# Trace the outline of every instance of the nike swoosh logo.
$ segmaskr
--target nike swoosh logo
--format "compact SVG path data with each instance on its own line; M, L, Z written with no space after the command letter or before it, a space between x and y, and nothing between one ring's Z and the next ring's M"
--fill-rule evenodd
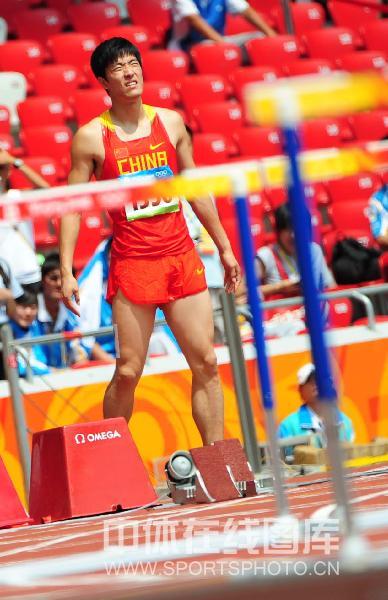
M196 271L197 274L200 275L204 272L204 268L197 268Z
M151 151L155 150L160 147L160 146L164 144L164 142L161 142L161 143L154 145L150 144L150 149Z

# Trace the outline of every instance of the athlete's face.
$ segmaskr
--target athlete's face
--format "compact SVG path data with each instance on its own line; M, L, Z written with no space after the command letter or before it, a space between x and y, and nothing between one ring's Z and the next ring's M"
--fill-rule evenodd
M142 69L137 59L131 55L127 55L119 58L106 69L106 78L101 81L112 98L118 97L135 98L139 97L143 91L143 76Z

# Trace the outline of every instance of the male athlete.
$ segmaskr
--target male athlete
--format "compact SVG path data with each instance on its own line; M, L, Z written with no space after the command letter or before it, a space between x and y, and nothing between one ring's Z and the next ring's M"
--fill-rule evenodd
M192 413L204 444L223 439L223 396L213 346L214 329L211 304L203 267L188 232L178 198L164 198L155 206L127 206L111 213L113 224L113 238L107 296L112 305L117 341L116 370L104 397L104 418L122 416L129 420L132 414L135 389L143 370L157 306L162 306L167 321L178 341L192 372ZM140 173L171 176L182 169L194 167L189 138L181 116L174 111L142 104L143 79L141 57L137 48L124 38L111 38L100 44L93 53L90 64L96 77L111 97L112 108L79 129L73 139L70 184L88 182L93 174L99 179L132 177ZM217 246L225 273L225 290L234 293L241 279L240 269L211 199L195 199L191 205ZM64 302L75 314L79 314L79 298L77 281L72 274L72 259L79 230L80 214L69 214L62 219L60 241L62 288Z

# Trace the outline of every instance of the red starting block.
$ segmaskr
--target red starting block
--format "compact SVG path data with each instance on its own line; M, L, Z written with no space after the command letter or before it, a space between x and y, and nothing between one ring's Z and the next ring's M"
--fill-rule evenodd
M19 525L28 524L33 521L26 513L24 508L21 503L16 491L0 456L0 528L5 528Z
M173 454L166 466L167 483L171 492L172 499L178 504L216 502L257 495L256 486L253 473L239 440L235 439L218 441L213 444L198 448L191 449L189 453L184 451L179 451Z
M46 522L109 512L138 507L154 502L157 497L124 418L114 418L101 421L67 426L43 431L34 434L32 444L32 456L30 498L30 514L36 522Z
M238 439L227 439L229 440L216 441L215 445L220 451L223 457L225 463L230 469L234 480L235 480L237 488L244 496L257 496L254 474L245 454L243 447Z

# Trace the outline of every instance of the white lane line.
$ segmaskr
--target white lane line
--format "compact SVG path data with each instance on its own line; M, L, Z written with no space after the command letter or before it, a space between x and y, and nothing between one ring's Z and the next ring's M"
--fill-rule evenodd
M112 546L108 549L69 556L49 559L39 559L21 562L15 565L0 568L0 585L27 586L33 581L55 577L100 571L106 571L112 565L135 566L142 563L152 564L168 560L176 560L215 554L220 554L234 550L246 549L260 547L265 544L270 544L272 539L279 540L279 529L276 525L272 528L268 527L247 528L227 533L212 532L205 535L168 542L162 542L155 544L132 545L127 547L117 546ZM291 518L282 522L294 525L296 521Z
M90 532L86 532L82 533L74 534L71 535L53 538L39 543L28 546L14 548L6 552L0 553L0 559L3 558L19 554L26 552L33 552L37 550L43 549L55 545L59 545L67 542L72 540L90 536Z
M337 507L337 503L333 503L322 507L314 512L310 518L320 520L329 518L334 511ZM375 492L362 496L357 497L350 500L350 504L355 504L375 498L383 496L388 496L388 489L384 489L379 491Z
M164 512L156 515L150 515L143 519L122 517L116 520L108 519L106 523L104 518L99 525L98 529L57 537L37 543L26 546L21 545L6 552L0 553L0 559L28 552L32 552L54 546L63 544L74 539L79 539L91 537L94 535L104 535L104 526L109 527L109 531L113 534L115 529L119 529L126 525L130 526L132 524L138 526L144 525L148 523L155 524L161 521L168 523L171 517L177 517L177 521L183 521L190 515L194 513L197 517L199 513L206 511L213 511L222 508L227 508L243 503L247 504L253 498L241 498L241 499L208 505L201 507L196 506L191 509L182 511L182 508L174 510L168 515ZM217 515L217 519L220 520L229 516L233 517L235 513L222 513ZM260 511L252 507L256 514ZM204 515L199 515L199 519ZM31 533L34 530L30 528ZM13 541L10 538L8 542Z

